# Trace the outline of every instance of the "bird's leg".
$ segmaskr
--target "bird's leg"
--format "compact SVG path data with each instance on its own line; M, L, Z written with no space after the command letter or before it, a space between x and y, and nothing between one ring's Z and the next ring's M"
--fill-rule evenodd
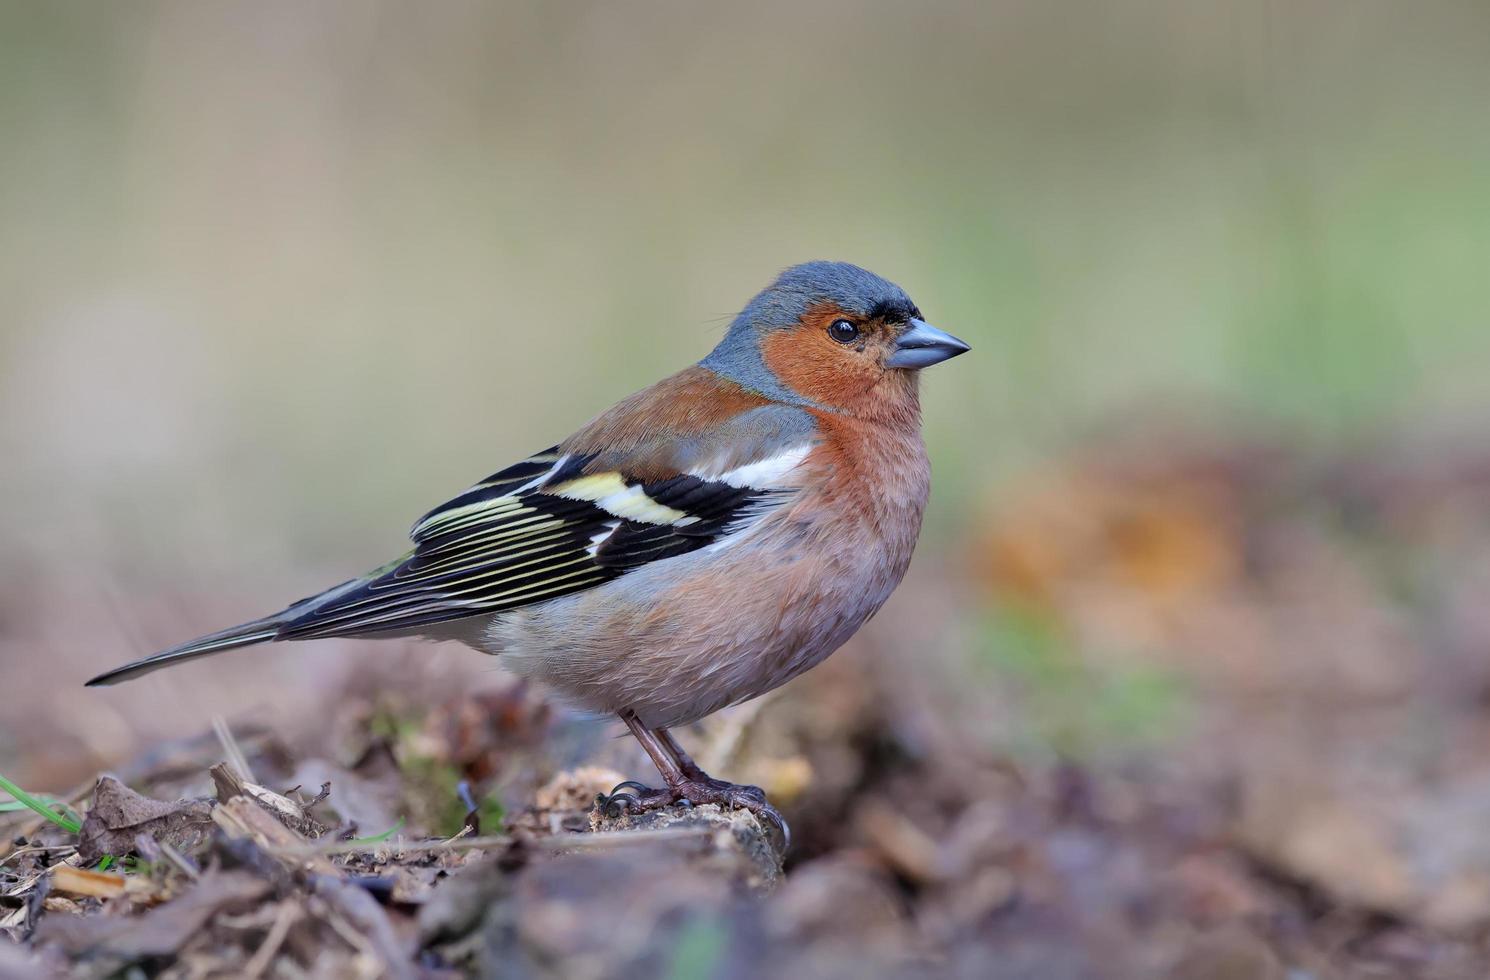
M669 749L653 732L642 725L633 711L622 711L619 716L654 763L666 784L666 789L655 789L633 780L628 780L620 784L598 802L609 813L615 815L622 811L640 812L668 805L682 798L681 787L687 778L680 765Z
M667 729L660 728L651 730L687 778L698 781L706 781L711 780L682 747Z
M711 803L726 807L747 809L779 831L783 852L790 841L789 828L780 813L768 803L763 790L755 786L735 784L712 778L699 767L665 728L647 729L632 711L619 715L655 764L667 785L667 789L650 789L630 781L619 785L603 803L608 808L623 808L640 812L680 802L696 805Z

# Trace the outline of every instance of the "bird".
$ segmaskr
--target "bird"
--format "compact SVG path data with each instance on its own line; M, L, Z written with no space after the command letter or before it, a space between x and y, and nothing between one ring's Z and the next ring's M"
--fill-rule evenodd
M619 402L565 440L487 477L421 517L411 529L412 549L392 562L266 616L180 644L95 677L87 686L112 685L170 665L257 644L334 637L420 637L464 642L583 710L620 718L656 766L665 785L657 789L629 779L602 800L613 809L640 812L678 803L749 809L787 835L786 823L759 788L715 779L699 768L669 731L771 691L825 660L880 609L907 572L930 493L930 468L921 430L919 371L969 351L969 344L928 324L902 287L845 262L812 261L787 268L735 316L718 345L699 362Z

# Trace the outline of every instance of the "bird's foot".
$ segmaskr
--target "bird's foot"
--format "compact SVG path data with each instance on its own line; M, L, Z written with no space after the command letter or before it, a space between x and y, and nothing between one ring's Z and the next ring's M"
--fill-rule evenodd
M747 809L778 835L783 854L790 844L790 829L779 811L768 803L764 792L760 787L730 783L701 774L697 777L684 778L674 786L660 789L648 787L636 781L626 781L615 787L610 794L600 798L596 803L608 817L616 817L628 813L640 813L676 804L694 805L715 804L728 809Z
M601 794L596 801L596 805L606 817L615 818L630 813L640 813L670 805L679 799L672 790L653 788L634 780L628 780L619 784L608 794Z

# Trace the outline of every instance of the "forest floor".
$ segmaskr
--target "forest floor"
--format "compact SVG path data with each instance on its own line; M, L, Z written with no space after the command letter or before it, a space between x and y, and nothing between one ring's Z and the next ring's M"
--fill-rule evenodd
M763 786L790 819L794 839L785 855L748 814L674 809L633 821L595 804L614 783L648 775L633 744L548 707L538 692L491 675L478 685L364 665L300 725L270 728L239 718L112 765L113 779L84 778L66 800L83 821L76 833L27 811L0 812L0 975L157 976L905 977L1459 980L1490 975L1490 457L1445 439L1328 458L1271 445L1153 440L1113 442L998 492L960 555L906 584L915 610L787 688L681 734L708 770Z

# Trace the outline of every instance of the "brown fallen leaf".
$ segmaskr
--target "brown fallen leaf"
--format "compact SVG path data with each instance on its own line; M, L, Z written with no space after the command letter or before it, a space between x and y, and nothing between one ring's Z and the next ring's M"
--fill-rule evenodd
M99 780L79 836L78 853L82 863L86 865L95 863L107 855L122 856L134 852L136 836L142 834L182 851L190 851L210 834L212 803L207 800L182 800L167 802L151 799L134 792L114 777L104 775Z
M174 954L219 912L243 907L266 896L271 889L270 883L244 871L211 871L204 874L196 885L174 900L139 916L46 917L39 925L35 941L39 947L56 946L71 957L99 953L130 962L149 957L162 957Z
M108 899L124 894L126 890L126 879L121 876L85 870L64 864L57 867L52 873L52 892L73 897Z

